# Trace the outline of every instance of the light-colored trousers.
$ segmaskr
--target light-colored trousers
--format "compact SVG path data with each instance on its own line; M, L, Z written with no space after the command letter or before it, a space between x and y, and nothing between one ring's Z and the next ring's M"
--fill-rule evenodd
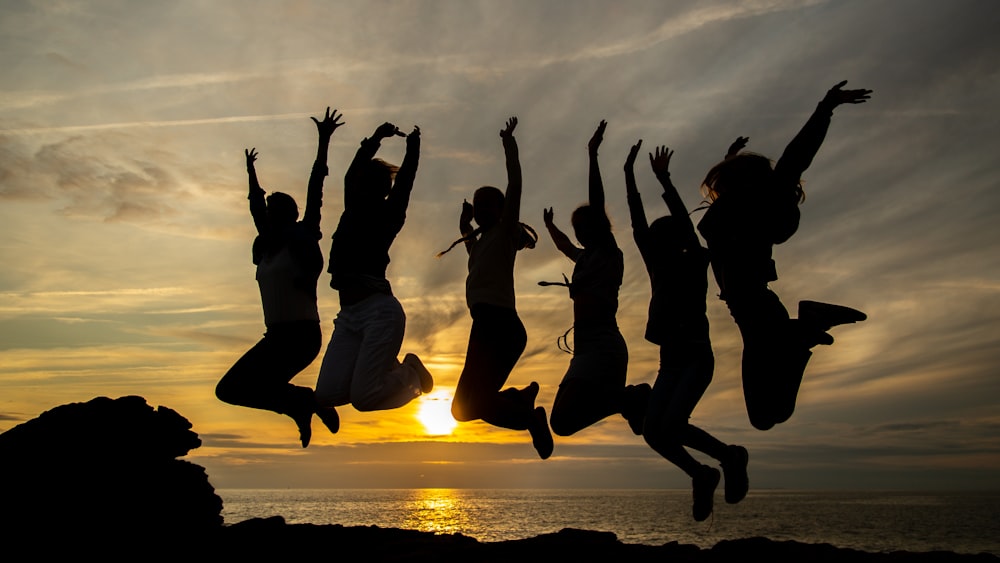
M386 410L402 406L421 394L419 375L411 368L400 363L397 358L404 335L406 318L400 303L394 296L377 293L357 303L342 307L334 322L334 331L324 356L315 392L318 403L324 406L340 406L350 403L359 411Z

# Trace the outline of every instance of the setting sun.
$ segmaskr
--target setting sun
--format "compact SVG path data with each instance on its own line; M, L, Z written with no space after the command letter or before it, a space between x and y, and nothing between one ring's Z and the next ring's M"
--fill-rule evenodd
M421 397L417 414L417 418L424 427L427 433L431 435L446 435L451 433L457 424L451 413L452 396L450 390L444 389L439 389Z

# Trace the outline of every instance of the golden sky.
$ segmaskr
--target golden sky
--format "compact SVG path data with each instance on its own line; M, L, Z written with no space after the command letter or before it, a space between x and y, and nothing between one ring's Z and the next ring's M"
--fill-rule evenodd
M801 230L774 251L780 278L773 286L791 310L800 298L848 304L868 312L868 322L834 330L835 345L818 350L809 365L796 414L789 422L765 433L748 426L739 380L740 337L712 281L708 303L716 358L715 378L692 420L723 439L748 446L754 486L992 488L1000 475L1000 237L997 181L1000 14L989 0L883 1L610 2L432 1L418 2L3 2L0 13L0 257L0 431L62 403L133 393L190 418L205 445L189 457L207 468L216 487L686 486L686 476L650 451L618 416L556 443L553 459L538 461L526 435L471 422L444 436L431 435L416 417L420 409L446 403L462 367L470 320L464 301L465 259L461 252L433 258L456 237L459 206L480 185L506 182L498 130L515 114L524 176L522 219L543 231L541 209L552 205L565 231L571 210L586 200L587 141L600 119L609 121L600 159L612 222L626 261L618 318L630 350L629 382L654 381L658 349L642 339L650 286L629 229L622 164L634 141L673 148L672 177L690 210L699 205L698 183L738 134L751 136L751 149L776 158L833 83L875 90L870 103L838 108L826 142L806 175ZM322 223L325 250L342 208L343 174L360 140L384 121L423 130L423 151L406 224L393 247L388 275L409 319L403 351L418 353L435 375L439 393L394 411L367 413L341 408L342 431L329 436L317 422L311 448L299 449L293 424L279 415L226 405L214 398L215 382L265 330L249 250L255 232L247 210L243 148L258 148L257 169L264 189L289 192L302 204L317 137L311 117L329 106L345 114L331 144ZM555 347L573 317L566 291L535 285L573 270L543 232L538 248L520 253L516 273L519 310L530 340L510 384L541 383L540 403L549 406L570 358ZM666 212L644 156L637 162L637 178L650 219ZM318 286L325 339L339 306L324 274ZM399 164L405 143L388 140L379 155ZM319 359L293 381L314 385Z

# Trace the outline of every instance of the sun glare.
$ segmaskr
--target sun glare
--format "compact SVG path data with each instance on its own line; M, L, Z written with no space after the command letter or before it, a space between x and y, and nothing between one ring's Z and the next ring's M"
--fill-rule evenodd
M446 435L451 433L457 424L451 413L452 396L450 390L440 389L421 397L416 417L424 427L427 434L434 435Z

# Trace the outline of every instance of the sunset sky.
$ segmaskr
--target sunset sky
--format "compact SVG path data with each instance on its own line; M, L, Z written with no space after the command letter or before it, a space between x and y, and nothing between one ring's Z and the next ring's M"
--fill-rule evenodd
M187 457L205 467L215 487L687 487L686 475L659 457L616 416L557 443L552 459L539 461L525 432L502 431L482 423L462 423L450 434L434 435L416 418L420 409L447 408L463 362L471 321L464 301L465 255L459 251L434 259L456 236L460 205L481 184L506 185L499 129L515 114L524 178L522 217L543 235L536 249L520 253L516 273L518 306L529 344L509 383L540 382L539 404L549 407L570 359L555 343L573 321L566 290L536 285L573 270L542 229L542 208L550 206L566 232L571 211L586 200L587 142L601 118L609 122L600 158L610 214L626 263L618 318L630 351L629 382L654 382L659 350L643 339L650 286L629 227L622 165L632 143L644 139L636 175L650 219L667 213L644 152L662 143L675 150L671 175L690 210L700 205L699 182L737 135L750 136L750 149L777 158L831 85L875 90L869 103L837 108L826 142L806 175L801 228L789 242L774 248L780 279L772 286L792 311L800 298L847 304L868 312L868 322L834 329L835 345L816 349L792 420L764 433L749 426L738 377L741 340L712 280L707 301L716 360L715 380L691 420L721 438L749 448L751 487L981 489L1000 484L1000 182L1000 11L993 0L756 0L735 2L653 1L263 1L91 2L10 0L0 4L0 311L0 431L62 403L134 394L187 416L205 444ZM302 204L316 141L315 117L329 105L345 115L331 142L322 224L324 253L343 207L343 175L360 141L384 121L423 131L423 150L406 224L392 248L388 277L409 318L402 353L416 352L436 377L436 392L398 410L368 413L341 408L342 431L332 436L315 420L313 444L303 451L290 418L222 403L214 397L215 382L265 331L250 249L255 231L247 209L244 148L256 147L263 188L288 192ZM328 340L339 303L324 273L318 287L324 340ZM379 156L399 164L405 142L386 140ZM319 358L293 382L313 386Z

